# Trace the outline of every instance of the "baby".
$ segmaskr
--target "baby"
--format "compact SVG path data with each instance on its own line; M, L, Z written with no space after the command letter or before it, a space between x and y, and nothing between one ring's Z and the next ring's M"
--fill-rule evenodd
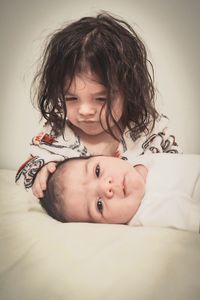
M126 160L112 157L102 156L66 160L58 165L56 172L50 177L45 197L41 200L41 204L52 217L63 222L87 222L104 223L125 224L137 226L161 226L193 231L199 232L200 218L200 155L184 155L178 154L170 155L166 154L142 155L138 157L132 157L127 153Z

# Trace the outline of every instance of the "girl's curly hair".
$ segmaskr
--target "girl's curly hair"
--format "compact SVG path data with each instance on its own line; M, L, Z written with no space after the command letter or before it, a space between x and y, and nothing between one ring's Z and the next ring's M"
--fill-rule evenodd
M155 106L155 90L153 82L154 76L153 66L147 57L147 53L144 44L130 25L124 21L114 17L107 13L103 12L94 17L84 17L55 32L46 45L42 58L40 67L33 80L33 86L37 86L34 95L37 101L37 105L42 115L47 121L56 135L63 134L65 126L67 111L65 101L65 94L69 87L75 75L89 71L99 77L102 84L106 87L108 95L106 115L108 131L112 136L116 138L109 124L109 115L122 134L125 127L129 128L133 140L137 139L142 132L148 132L152 130L158 115ZM124 101L123 110L120 122L116 122L112 114L112 104L118 91L123 95ZM66 88L66 81L68 84Z

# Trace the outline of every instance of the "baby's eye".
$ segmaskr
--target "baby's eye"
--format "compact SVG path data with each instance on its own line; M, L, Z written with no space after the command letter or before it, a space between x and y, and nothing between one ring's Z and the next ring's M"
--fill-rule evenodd
M95 169L95 173L97 178L99 178L101 170L100 171L100 166L98 163Z
M101 199L100 198L97 202L97 208L100 213L102 213L103 209L103 203Z

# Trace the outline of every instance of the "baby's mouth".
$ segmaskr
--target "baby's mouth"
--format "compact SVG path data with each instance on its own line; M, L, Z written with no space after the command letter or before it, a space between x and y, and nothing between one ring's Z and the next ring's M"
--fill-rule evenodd
M122 187L123 195L125 198L126 194L126 177L125 175L122 183Z

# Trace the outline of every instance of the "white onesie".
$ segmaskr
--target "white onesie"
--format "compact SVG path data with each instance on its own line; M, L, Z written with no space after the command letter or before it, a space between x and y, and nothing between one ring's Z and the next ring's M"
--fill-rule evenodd
M157 226L168 227L196 232L199 232L200 228L200 155L190 154L150 154L146 154L136 157L127 152L125 155L133 165L140 164L147 166L148 170L145 195L137 212L128 224L134 226Z

